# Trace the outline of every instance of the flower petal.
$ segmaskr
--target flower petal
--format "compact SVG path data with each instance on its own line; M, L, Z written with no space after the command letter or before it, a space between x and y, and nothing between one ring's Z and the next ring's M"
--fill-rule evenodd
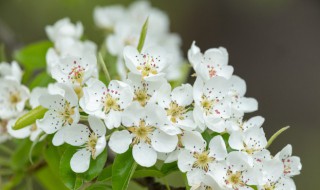
M90 166L91 152L89 151L85 148L83 148L76 152L71 159L70 163L71 167L72 170L77 173L82 173L88 170L89 166Z
M109 143L109 147L115 152L120 154L126 152L129 148L129 146L132 142L132 138L133 138L131 134L126 130L121 130L123 131L117 131L113 132L110 138Z
M133 146L133 148L132 152L134 160L140 165L144 167L150 167L154 165L156 163L157 159L157 154L155 150L149 145L143 142L140 142L140 143Z

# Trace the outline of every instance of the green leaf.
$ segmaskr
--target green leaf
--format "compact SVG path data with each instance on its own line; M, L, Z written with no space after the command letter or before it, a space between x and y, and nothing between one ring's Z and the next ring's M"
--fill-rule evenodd
M69 188L74 190L78 189L82 186L83 182L83 180L81 177L81 175L76 173L72 171L70 164L70 161L72 157L77 151L77 147L73 147L69 146L65 151L62 156L60 162L59 171L60 177L62 180L65 186Z
M40 42L34 43L27 46L15 52L14 56L15 60L16 60L22 64L27 70L32 70L40 68L44 68L46 64L46 54L48 49L53 46L52 42L48 41L42 41Z
M86 188L86 190L112 190L112 188L110 184L104 183L96 183Z
M157 178L161 178L165 176L162 172L155 168L146 168L144 169L137 169L134 173L132 177L135 178L154 177Z
M143 48L145 41L147 33L148 27L148 23L149 17L148 17L145 22L143 26L142 27L140 35L139 42L137 48L138 51L141 52Z
M18 147L14 153L11 158L11 166L14 170L18 170L22 169L25 165L26 164L28 163L29 159L28 154L30 150L32 144L30 140L28 139L23 139L25 140L20 140L18 141L19 146Z
M115 190L126 190L128 186L130 180L137 166L137 164L134 160L132 156L132 148L125 153L121 154L118 154L115 158L112 169L112 188Z
M289 126L285 127L284 127L279 130L273 135L271 137L268 141L266 148L268 148L278 136L291 127Z
M163 164L160 170L162 174L163 173L165 175L167 175L175 171L178 171L179 170L177 164L177 162L173 162L171 163L167 163Z
M67 190L67 189L62 182L61 179L58 178L58 176L54 175L53 170L48 167L46 167L42 169L37 171L35 174L35 176L37 180L46 190L57 190L55 189L63 190Z
M22 116L18 119L13 127L14 130L22 129L22 128L26 127L35 123L37 119L39 119L43 118L45 114L48 109L41 106L39 106L35 108L34 109L29 111L29 112Z
M50 83L55 81L45 72L42 72L37 75L36 76L32 81L29 86L30 89L32 89L36 87L45 87Z
M9 181L2 186L2 190L10 190L15 189L13 188L20 184L24 177L25 177L25 173L23 172L19 172L11 178L10 181Z
M97 181L107 181L112 179L112 165L109 166L103 169L101 173L99 175L97 179Z
M44 158L50 168L55 174L58 178L59 174L59 171L57 171L57 167L58 169L60 164L60 159L61 157L57 147L56 147L51 144L49 144L48 148L44 150Z
M189 186L187 177L186 173L181 173L183 178L183 182L184 180L186 190L190 190L190 186Z
M95 160L91 160L89 169L82 175L85 180L90 181L97 177L102 171L106 162L107 158L107 150L105 149Z

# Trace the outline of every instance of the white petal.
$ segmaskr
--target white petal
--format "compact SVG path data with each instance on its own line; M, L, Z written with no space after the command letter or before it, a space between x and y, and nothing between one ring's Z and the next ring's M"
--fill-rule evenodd
M253 165L253 161L251 157L250 157L246 154L242 152L233 151L235 152L230 152L227 158L227 162L229 167L231 167L233 171L243 171L248 168L249 168Z
M88 170L89 166L90 166L91 152L83 148L76 152L71 159L70 163L71 167L72 170L77 173L82 173Z
M178 141L178 137L175 135L169 135L160 130L156 129L152 134L151 141L152 146L155 150L159 152L166 153L172 152L176 148Z
M244 148L244 143L243 145L244 141L243 143L244 139L243 134L240 132L233 132L230 136L228 141L231 148L232 148L236 150L243 150Z
M12 128L14 125L16 121L17 120L10 120L7 125L6 128L7 126L8 133L12 136L16 138L21 139L25 138L29 136L31 132L31 126L26 127L18 130L13 130ZM2 135L1 133L0 136ZM0 127L2 127L1 125Z
M117 131L113 132L110 138L109 143L109 147L115 152L120 154L126 152L129 148L129 146L132 142L132 138L133 138L131 134L126 130L121 130L123 131Z
M46 112L44 117L42 118L44 119L36 120L36 122L37 126L42 129L45 133L50 134L51 134L55 132L61 128L63 124L63 120L62 119L58 113L52 110L50 110Z
M57 131L54 135L53 140L52 138L52 143L54 146L58 146L62 145L65 141L64 140L64 134L66 130L65 129L67 128L61 128L61 129Z
M243 129L244 131L252 127L256 126L261 127L265 120L263 117L259 116L257 116L250 118L248 121L244 122L243 127Z
M181 106L185 106L190 105L193 101L193 90L191 85L189 84L184 84L181 86L177 87L172 91L171 96L172 100L176 102L177 104Z
M104 124L101 120L96 117L95 116L89 115L88 119L90 127L91 128L93 132L99 136L105 136L106 132L106 128Z
M104 121L108 129L111 129L119 127L121 124L122 112L118 111L110 110L110 111L106 117Z
M193 156L191 151L186 150L182 150L179 155L178 157L178 161L177 163L180 170L180 171L185 172L191 171L192 168L194 163L196 160Z
M102 136L99 138L98 137L97 143L95 147L95 151L96 150L94 155L92 156L94 160L95 158L96 160L96 156L97 157L105 150L106 146L106 139L104 135Z
M152 166L156 163L157 159L157 154L155 150L149 145L143 142L140 142L140 143L133 146L133 148L132 152L134 160L140 165L146 167L150 167Z
M131 46L126 46L123 51L125 61L126 65L130 71L136 74L140 74L136 67L140 64L139 63L143 61L143 57L139 53L136 48L135 48Z
M206 147L206 142L203 138L199 132L195 131L184 131L182 135L181 136L181 141L184 146L185 149L192 151L202 152Z
M75 146L79 146L84 144L87 142L90 132L89 128L86 126L82 124L74 124L66 129L65 134L65 142L71 145Z
M138 126L140 121L140 119L144 117L144 110L138 102L133 102L130 106L125 109L122 115L122 123L123 125L128 127L133 126Z
M210 155L214 157L218 160L224 160L226 158L227 154L226 146L224 141L222 137L220 135L212 138L209 144L210 154Z

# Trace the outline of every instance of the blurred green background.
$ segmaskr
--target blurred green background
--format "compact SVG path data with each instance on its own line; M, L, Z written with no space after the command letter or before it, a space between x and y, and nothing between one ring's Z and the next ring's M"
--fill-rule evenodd
M251 115L263 115L266 119L264 128L268 137L282 127L290 125L290 130L286 132L270 147L273 155L288 143L292 144L294 155L300 156L303 164L302 174L294 178L298 189L320 189L319 177L320 171L320 87L320 1L316 0L200 0L159 0L151 1L153 5L167 12L171 20L171 27L172 31L180 34L183 41L183 49L185 55L193 40L204 50L211 47L225 46L228 50L230 55L230 63L235 69L235 74L240 76L246 80L248 88L247 96L254 97L259 101L259 111ZM85 28L86 37L100 44L103 39L103 34L94 26L92 14L94 7L98 5L119 4L126 5L133 1L112 0L0 0L0 43L6 44L8 54L22 46L40 40L47 39L44 30L44 26L51 24L64 17L69 17L74 21L81 21Z

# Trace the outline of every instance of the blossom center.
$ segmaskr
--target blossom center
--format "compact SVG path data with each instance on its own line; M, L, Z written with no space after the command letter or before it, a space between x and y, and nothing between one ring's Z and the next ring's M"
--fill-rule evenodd
M83 80L83 78L85 70L82 66L78 65L76 67L75 65L69 73L68 79L71 79L73 83L77 83L82 84ZM74 63L76 64L76 60Z
M210 78L211 78L215 76L216 76L216 71L214 67L209 65L207 66Z
M137 144L141 142L142 141L148 144L151 144L151 138L150 140L149 135L154 131L154 127L146 125L145 121L143 120L141 120L139 124L139 126L135 127L130 127L127 129L135 135L135 136L133 140L132 144Z
M201 153L194 153L194 157L196 160L193 165L193 167L198 168L200 168L206 171L207 172L209 168L209 164L214 161L214 158L209 156L209 151L205 151Z
M98 140L98 136L94 133L91 133L87 142L87 146L86 144L87 149L91 152L93 160L94 158L95 160L96 145Z
M214 107L215 101L213 100L211 100L204 95L202 97L202 101L200 102L202 107L203 107L204 110L206 114L207 115L212 113L212 110L211 112L213 105Z
M112 110L116 111L120 111L120 106L118 104L116 99L114 98L109 94L107 94L105 99L104 102L104 111L105 113L109 113Z
M186 107L180 106L176 103L175 102L171 102L168 109L165 111L167 111L167 115L170 116L171 116L171 122L176 123L178 119L183 120L184 118L183 114L187 111L185 108Z
M21 97L20 97L19 93L15 92L17 93L12 93L9 98L11 104L15 105L16 104L21 101Z
M158 68L156 64L155 63L153 56L145 55L143 55L144 61L143 63L138 66L137 65L137 70L141 71L142 77L146 77L152 74L154 75L158 74L157 68Z
M73 122L73 118L72 117L75 113L75 107L73 107L69 104L71 103L66 101L65 103L64 110L64 111L59 114L63 117L63 118L65 122L64 121L64 126L67 122L70 126Z
M135 96L134 100L138 101L139 102L141 106L145 106L147 102L150 98L150 97L145 90L136 90L135 92Z
M239 186L245 186L245 184L242 180L241 177L242 179L242 173L238 171L234 173L233 173L229 170L227 174L228 176L227 180L226 181L227 184L231 184L231 186L235 189Z

